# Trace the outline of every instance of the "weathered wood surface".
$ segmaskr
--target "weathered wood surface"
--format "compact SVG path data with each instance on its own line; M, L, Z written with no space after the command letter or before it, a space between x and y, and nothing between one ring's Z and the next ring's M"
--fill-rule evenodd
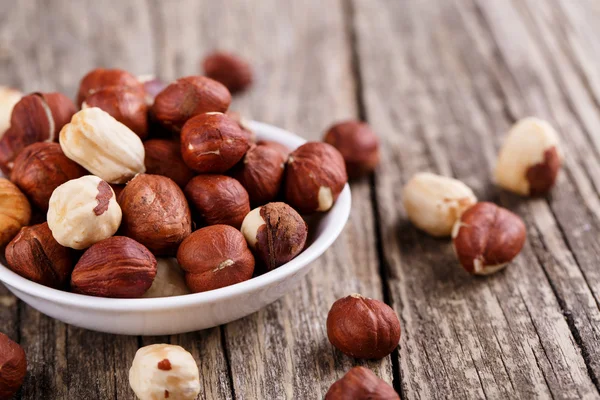
M128 368L138 346L159 342L178 343L192 352L201 369L203 399L321 399L329 386L356 362L331 349L324 326L328 308L336 298L355 292L388 301L400 314L403 333L400 350L382 361L366 364L408 398L600 398L600 245L597 238L600 232L600 43L600 5L593 0L443 0L221 1L121 1L85 2L24 0L0 3L0 82L27 90L59 90L73 96L80 76L95 66L122 67L139 74L153 71L167 79L197 73L200 56L214 48L232 50L251 60L259 75L254 88L234 101L234 108L256 119L287 128L309 139L318 139L332 121L349 117L365 117L382 137L383 163L374 178L353 183L353 213L343 236L317 263L303 284L276 303L248 317L219 328L179 336L134 338L89 332L51 320L19 302L0 285L0 330L22 343L29 358L28 376L18 399L134 398L127 381ZM505 271L484 279L472 279L457 266L448 241L432 239L411 227L401 205L401 186L414 173L425 169L458 177L474 188L479 198L498 202L523 216L528 224L528 242L520 258ZM566 167L551 197L526 201L498 190L489 179L501 136L515 119L534 114L552 121L565 138Z

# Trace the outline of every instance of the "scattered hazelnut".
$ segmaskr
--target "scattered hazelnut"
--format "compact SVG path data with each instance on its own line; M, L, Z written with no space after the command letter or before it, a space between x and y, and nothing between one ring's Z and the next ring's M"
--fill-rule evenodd
M401 330L398 318L394 310L386 304L380 301L363 297L359 294L354 294L338 300L333 304L327 318L327 333L329 340L338 350L351 357L363 359L380 359L392 353L399 343Z
M174 132L179 132L187 120L197 115L209 112L226 112L231 102L231 95L225 86L218 82L208 78L199 76L191 76L189 77L181 78L168 86L157 95L151 110L154 118L164 126Z
M130 181L121 193L119 200L123 213L122 231L125 235L134 239L150 249L154 253L158 255L174 255L179 245L191 232L191 213L184 194L174 181L166 177L147 174L140 174Z
M167 83L158 78L151 74L143 75L137 77L138 81L143 84L146 92L146 102L148 106L152 106L154 102L155 97L163 90L167 87Z
M526 231L525 226L521 218L508 210L488 202L480 202L468 209L455 224L452 232L453 246L460 263L469 273L479 275L489 275L502 269L520 253L526 238Z
M335 124L325 133L324 141L339 150L343 157L345 162L347 172L350 177L355 178L368 174L374 171L379 162L379 140L377 136L367 123L358 121L351 120Z
M181 134L182 155L186 164L195 171L202 173L222 173L233 167L245 154L249 146L247 138L237 124L223 113L204 113L189 120L182 129Z
M28 225L31 219L31 207L25 195L20 191L18 187L5 178L0 178L0 247L2 247L12 240L22 227Z
M81 106L84 101L91 95L100 90L113 87L130 89L135 91L144 97L145 93L144 85L133 75L126 71L119 69L110 69L98 68L91 71L83 77L80 83L77 99L78 106Z
M252 68L245 60L233 54L222 52L215 52L206 56L203 61L203 67L205 75L225 85L231 93L236 93L244 90L252 84L253 78Z
M114 236L96 243L87 249L75 266L71 278L71 288L73 292L92 296L116 298L139 298L151 287L157 271L157 261L150 251L145 247L131 238L120 236Z
M193 356L180 346L165 344L156 344L141 348L137 351L129 373L130 386L140 400L172 399L181 400L195 400L200 392L200 383L199 370Z
M98 107L92 107L81 110L74 115L70 123L64 126L60 133L60 146L67 157L81 165L93 174L103 179L109 183L125 183L139 173L145 172L144 160L145 156L143 143L137 135L126 126Z
M559 142L558 135L552 126L547 122L537 118L529 117L519 121L511 128L500 151L495 171L495 178L499 186L505 189L524 196L537 196L546 194L553 186L562 163L562 155Z
M310 142L301 146L290 154L287 163L285 183L285 197L287 202L299 212L309 214L319 211L321 212L328 211L333 205L346 184L348 179L343 158L339 151L329 144L316 142Z
M17 157L14 162L14 167L11 174L11 179L28 197L34 205L44 211L48 211L48 203L53 191L59 186L68 181L86 175L87 171L79 165L65 156L59 144L55 143L40 142L27 146Z
M266 140L261 140L256 143L257 145L268 146L275 149L280 152L280 153L284 158L287 162L287 160L292 151L286 146L278 142Z
M10 399L15 395L23 383L27 370L27 364L25 352L20 345L10 339L7 335L0 333L0 399Z
M227 225L213 225L196 231L183 241L177 253L177 259L183 269L186 273L185 278L188 287L195 293L213 290L245 281L251 278L254 272L255 260L242 234L236 229Z
M242 224L241 231L250 247L265 264L268 272L286 263L296 257L304 248L307 237L307 225L300 215L289 205L279 202L275 202L253 209L245 218Z
M390 385L376 376L373 372L366 368L358 366L348 371L343 377L332 385L325 396L325 400L400 400L399 396Z
M256 135L254 131L250 128L249 123L238 111L227 110L226 115L238 124L242 131L246 136L249 143L254 143L256 140Z
M169 297L190 294L190 291L186 285L184 272L179 265L175 258L157 258L157 273L151 287L142 297L146 298Z
M147 174L161 175L170 178L182 188L193 178L194 173L184 162L181 155L181 146L180 142L176 140L158 139L154 139L144 142L145 154L145 165Z
M18 234L7 246L5 256L10 269L21 276L40 284L55 288L63 288L68 282L74 266L74 260L71 250L60 245L53 237L47 223L22 228Z
M203 223L207 225L212 225L223 224L232 226L239 230L245 217L250 211L250 205L248 193L241 183L235 179L227 176L219 175L200 175L193 178L188 184L185 189L185 193L191 205L199 213Z
M23 95L20 91L8 87L0 86L0 139L4 134L4 133L10 126L10 121L13 108L16 103L20 100Z
M403 201L408 217L415 226L433 236L440 237L450 235L454 224L464 211L478 201L472 190L459 180L425 172L415 174L406 184L402 191Z
M50 229L57 242L63 246L75 249L84 249L115 234L120 225L122 217L121 209L117 203L114 192L108 183L95 176L87 175L80 178L68 181L55 189L50 199L47 220Z

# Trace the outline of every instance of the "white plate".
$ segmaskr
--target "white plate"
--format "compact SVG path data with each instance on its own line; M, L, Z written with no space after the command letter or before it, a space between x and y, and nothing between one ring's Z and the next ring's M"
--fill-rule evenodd
M32 307L43 313L66 323L92 330L117 334L140 335L167 335L199 330L217 326L246 316L264 307L284 295L308 273L314 261L328 249L340 234L349 216L351 205L350 189L347 184L333 208L321 217L311 229L310 244L299 256L277 269L247 281L212 291L175 297L140 299L123 299L101 298L70 293L46 287L23 278L0 264L0 279L12 293ZM250 125L259 139L277 141L294 150L306 141L289 132L267 124L252 121Z

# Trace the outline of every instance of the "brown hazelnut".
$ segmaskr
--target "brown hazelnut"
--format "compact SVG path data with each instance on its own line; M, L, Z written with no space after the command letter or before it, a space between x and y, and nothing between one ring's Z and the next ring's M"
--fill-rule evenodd
M255 260L242 234L236 229L228 225L213 225L196 231L186 238L182 243L177 253L177 259L186 274L185 278L188 287L195 293L216 289L235 284L250 279L254 273Z
M479 202L464 212L459 220L455 224L452 232L453 246L460 263L469 273L479 275L489 275L502 269L518 255L523 247L526 237L525 225L520 217L506 209L489 202Z
M143 97L145 93L144 85L133 75L126 71L119 69L110 69L98 68L91 71L83 77L80 83L77 99L78 106L81 106L88 96L100 90L111 87L128 88L140 93Z
M149 174L161 175L170 178L182 188L193 178L194 173L184 162L181 155L181 143L177 140L155 139L144 142L145 154L145 160L146 172Z
M206 56L203 61L203 68L206 76L220 82L228 88L231 93L239 92L244 90L252 84L253 78L252 68L245 60L233 54L218 51Z
M40 284L55 288L62 288L67 284L74 265L74 259L71 250L60 245L53 237L47 223L22 228L16 237L7 245L5 256L10 269L21 276Z
M0 247L2 247L12 240L22 227L28 225L31 219L31 206L25 195L20 191L18 187L8 180L4 178L0 178Z
M187 120L197 115L209 112L226 112L231 102L231 95L225 86L218 82L208 78L199 76L191 76L189 77L181 78L168 86L156 96L154 103L151 110L153 117L165 127L174 132L179 132Z
M256 140L256 135L254 131L250 127L248 122L238 111L227 110L226 115L237 123L247 138L250 143L254 143Z
M73 292L92 296L118 298L135 298L140 297L151 287L157 271L157 261L151 252L145 247L131 238L120 236L113 236L91 246L82 256L73 271L71 278L71 287Z
M11 180L26 194L33 204L43 211L47 210L50 197L55 189L67 181L81 177L87 174L87 171L76 163L65 156L59 144L55 143L40 142L27 146L17 157L14 162L14 166L11 176Z
M394 310L386 304L380 301L363 297L357 293L338 300L333 304L327 318L327 333L329 340L338 350L351 357L363 359L380 359L392 353L399 343L401 331L398 318Z
M148 106L152 106L154 102L155 97L163 90L167 87L167 83L158 78L151 74L146 75L142 75L137 77L139 82L143 83L146 93L146 102Z
M348 179L343 158L339 151L329 144L316 142L310 142L301 146L290 154L287 162L285 184L285 197L287 202L299 212L307 214L319 211L328 211L334 204L345 185Z
M121 193L118 200L123 214L121 229L125 235L134 239L150 249L154 253L158 255L174 255L179 245L191 232L191 213L184 194L174 181L166 177L156 175L140 174L130 181Z
M0 139L5 132L10 126L10 120L13 108L16 103L20 100L23 95L20 91L9 87L0 86Z
M227 176L219 175L200 175L195 177L189 182L185 188L185 193L192 207L199 213L203 223L207 225L215 225L220 224L229 225L239 229L245 216L250 212L250 206L248 193L240 183L235 179Z
M0 399L11 399L17 392L23 383L27 370L27 364L25 352L20 345L10 339L7 335L0 333Z
M379 162L379 140L377 136L367 123L353 120L338 123L329 128L324 138L325 142L330 144L340 151L345 161L347 173L350 177L355 178L368 174L374 171Z
M268 272L286 263L296 257L304 248L307 237L307 225L300 215L289 205L279 202L273 202L257 208L251 211L243 221L241 231L250 246L264 263Z
M261 140L256 143L258 145L268 146L275 149L280 152L286 161L293 150L290 149L286 146L278 142L266 140Z
M202 173L222 173L233 167L243 156L249 147L248 140L236 123L224 114L220 113L205 113L192 118L186 123L181 132L182 155L186 164L195 171Z
M366 368L358 366L348 371L343 377L332 385L325 396L325 400L400 400L399 396L390 385L376 376L373 372Z
M279 193L283 179L285 164L286 159L283 156L280 151L270 146L258 145L252 145L245 155L242 161L234 172L233 176L238 179L247 191L251 202L256 205L261 205L274 200Z

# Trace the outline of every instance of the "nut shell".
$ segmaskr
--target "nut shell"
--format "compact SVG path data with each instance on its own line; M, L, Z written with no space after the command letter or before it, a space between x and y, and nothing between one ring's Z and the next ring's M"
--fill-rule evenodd
M17 392L23 383L27 370L27 363L25 353L20 345L10 339L7 335L0 333L0 399L11 399Z
M137 92L144 97L145 92L144 85L133 75L126 71L119 69L110 69L98 68L91 71L83 77L80 83L77 99L77 103L80 107L87 97L103 89L112 87L129 89Z
M343 377L332 385L325 396L325 400L400 400L399 396L390 385L376 376L373 372L366 368L358 366L348 371Z
M373 172L379 163L380 156L379 151L379 140L377 136L367 123L353 120L338 123L332 126L325 135L324 141L339 150L343 157L345 162L348 175L354 179Z
M236 93L244 90L252 84L253 78L252 68L245 60L233 54L224 52L215 52L206 56L203 62L203 68L206 76L219 82L226 86L231 93Z
M2 247L12 240L22 227L28 225L31 219L31 207L25 195L20 191L18 187L8 180L4 178L0 178L0 247Z
M251 202L256 205L261 205L274 200L280 191L283 180L286 159L279 150L271 146L266 145L253 145L247 152L242 161L236 169L233 176L242 184L247 191Z
M394 310L386 304L380 301L363 297L357 293L338 300L333 304L327 318L327 334L330 342L338 349L348 356L363 359L380 359L392 353L399 343L401 330L398 318Z
M181 155L181 146L179 141L163 139L154 139L144 142L145 154L145 159L146 173L165 176L175 181L180 187L184 187L193 178L194 173L184 162Z

